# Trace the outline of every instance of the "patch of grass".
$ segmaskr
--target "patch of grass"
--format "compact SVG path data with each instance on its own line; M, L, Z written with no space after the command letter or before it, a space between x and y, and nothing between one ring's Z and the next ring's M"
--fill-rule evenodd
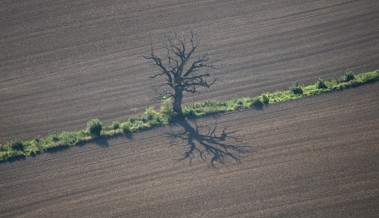
M270 104L282 102L292 100L298 99L303 97L302 95L298 95L293 93L292 91L288 90L284 91L277 91L272 93L268 93L267 95L270 100Z
M200 117L211 114L223 112L227 111L228 105L226 102L223 102L214 100L210 100L208 101L192 103L187 105L183 108L183 113L185 117Z
M25 158L27 156L32 156L56 149L66 148L95 140L98 136L107 137L122 134L129 134L141 130L149 129L156 126L162 126L174 121L175 115L172 108L172 99L167 99L162 102L160 110L156 111L153 107L149 107L142 115L133 117L124 122L115 121L110 125L103 125L101 121L97 119L93 119L88 122L85 129L75 132L67 132L57 133L43 137L38 137L32 140L15 140L0 146L0 162ZM210 100L202 102L191 103L183 107L183 113L185 117L191 117L195 118L212 114L250 108L261 109L264 105L293 100L337 90L341 90L354 87L379 80L379 70L370 72L357 74L350 71L346 72L344 75L337 79L327 81L320 79L314 84L306 86L301 86L297 83L291 86L290 90L278 91L267 93L254 97L244 97L226 101L222 101Z

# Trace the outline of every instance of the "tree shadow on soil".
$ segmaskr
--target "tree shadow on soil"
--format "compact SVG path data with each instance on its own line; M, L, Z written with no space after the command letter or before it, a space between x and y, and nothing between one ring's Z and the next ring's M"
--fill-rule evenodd
M184 141L185 145L188 149L178 161L180 161L188 159L191 165L193 159L198 155L203 160L209 162L210 166L215 167L216 162L225 165L229 159L240 164L241 154L248 152L247 146L244 146L242 140L230 135L236 132L228 132L226 127L221 130L223 131L217 131L217 120L213 127L200 127L194 119L192 126L187 120L182 120L175 125L183 127L183 132L176 132L166 133L171 141L171 146L178 146Z
M93 143L100 147L105 148L109 147L109 142L110 140L122 138L133 139L133 134L131 132L127 132L127 133L112 135L114 136L100 136L93 140L92 143ZM87 144L88 143L83 143L81 144L76 145L79 146Z
M99 138L93 141L93 143L97 145L102 148L106 148L110 146L109 145L108 141L109 139L105 137L99 137Z

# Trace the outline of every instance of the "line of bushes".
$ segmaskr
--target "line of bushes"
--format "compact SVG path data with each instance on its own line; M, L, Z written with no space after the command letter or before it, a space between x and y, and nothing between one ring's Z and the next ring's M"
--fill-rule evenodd
M175 121L173 119L175 115L172 108L172 103L170 99L163 101L159 112L152 107L147 108L145 112L141 115L132 117L123 122L114 121L112 124L105 125L98 119L89 120L85 129L75 132L64 132L43 137L38 137L31 140L15 140L0 146L0 162L16 159L24 158L27 156L34 156L50 150L65 148L92 141L100 137L109 137L117 135L128 134L138 131L149 129L158 126L163 126ZM320 79L314 84L306 86L296 83L287 90L269 93L265 93L256 97L244 97L226 101L207 100L209 101L192 103L184 106L183 111L184 117L193 118L205 116L211 114L233 111L240 109L249 108L262 109L265 105L297 99L329 92L337 90L341 90L354 87L379 80L379 70L371 72L356 74L350 71L347 72L339 78L327 81Z

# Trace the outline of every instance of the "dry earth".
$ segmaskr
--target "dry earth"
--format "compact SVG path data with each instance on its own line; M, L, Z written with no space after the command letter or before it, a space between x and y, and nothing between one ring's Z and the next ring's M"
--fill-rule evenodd
M157 45L163 40L163 34L192 30L198 32L203 46L198 49L200 53L207 52L216 59L221 59L219 69L215 74L224 80L202 94L186 97L187 102L212 98L231 98L235 96L254 95L279 89L287 89L295 80L302 83L313 82L320 77L327 79L341 74L346 70L367 71L379 69L379 4L377 0L367 1L328 0L244 1L212 1L136 0L120 1L112 0L70 1L48 0L24 1L2 0L0 10L0 144L15 138L27 139L65 130L78 130L84 128L86 121L96 117L108 122L125 119L129 115L143 110L149 105L160 103L152 102L154 81L148 79L152 70L149 65L141 56L148 53L150 44Z
M214 134L219 137L225 127L227 136L221 143L233 146L246 146L247 153L241 154L239 165L231 158L226 158L226 165L216 164L214 169L198 157L198 153L194 153L195 157L190 165L189 159L177 162L188 149L188 144L179 140L174 145L168 135L183 132L182 126L163 127L134 135L132 139L122 138L74 148L60 152L0 165L0 205L1 217L309 217L376 217L379 213L379 136L378 121L379 99L375 93L379 87L378 83L359 88L312 98L270 106L261 111L248 110L236 113L225 114L217 118L200 119L196 122L201 127L199 133L205 139L208 132L206 127L218 126ZM208 143L199 136L195 147L202 150L204 143L217 148L217 143ZM187 121L191 126L195 126L194 122Z
M359 88L271 106L261 111L246 111L198 120L199 131L194 131L195 123L191 122L135 134L132 139L120 138L9 163L0 164L0 217L258 217L376 217L379 212L379 134L378 130L379 84L372 84ZM64 130L79 130L89 118L97 117L108 122L117 119L123 119L157 102L150 102L154 81L147 79L152 69L140 56L148 52L150 43L157 44L162 41L162 33L192 29L198 32L203 46L199 50L221 59L217 74L223 81L207 91L185 99L191 101L213 98L221 99L285 89L295 81L310 83L321 77L328 79L340 74L345 70L367 71L379 69L379 1L308 1L304 0L268 1L106 1L102 0L82 1L20 1L2 0L0 10L0 143L16 138L28 138ZM194 142L195 149L216 148L221 145L240 146L249 152L232 151L241 162L226 157L226 165L216 164L216 168L209 166L210 154L204 162L196 151L191 165L189 159L177 162ZM189 139L171 139L170 135L183 133L185 126ZM208 128L217 127L215 134L208 134Z

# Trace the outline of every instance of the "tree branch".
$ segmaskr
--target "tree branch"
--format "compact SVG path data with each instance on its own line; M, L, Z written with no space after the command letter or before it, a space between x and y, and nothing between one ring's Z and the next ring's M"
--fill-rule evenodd
M153 80L158 77L164 77L165 81L161 83L161 88L172 89L169 91L162 91L159 97L172 96L182 96L182 92L188 92L195 93L198 87L204 87L208 88L214 84L217 79L207 72L208 69L216 69L210 59L208 53L194 58L194 54L199 45L199 41L192 31L189 39L178 37L176 34L172 37L165 35L167 42L165 43L163 48L165 51L162 56L156 54L152 45L151 48L150 55L142 56L147 60L151 60L152 64L160 71L150 76Z
M158 57L154 54L154 50L152 46L150 56L143 56L144 58L148 60L152 60L154 61L154 65L158 66L158 68L160 68L162 72L161 73L157 73L154 75L150 76L150 78L154 79L155 78L164 75L166 75L168 79L168 82L171 83L173 82L173 79L171 75L170 76L170 71L168 71L166 67L163 65L162 60L162 59Z

